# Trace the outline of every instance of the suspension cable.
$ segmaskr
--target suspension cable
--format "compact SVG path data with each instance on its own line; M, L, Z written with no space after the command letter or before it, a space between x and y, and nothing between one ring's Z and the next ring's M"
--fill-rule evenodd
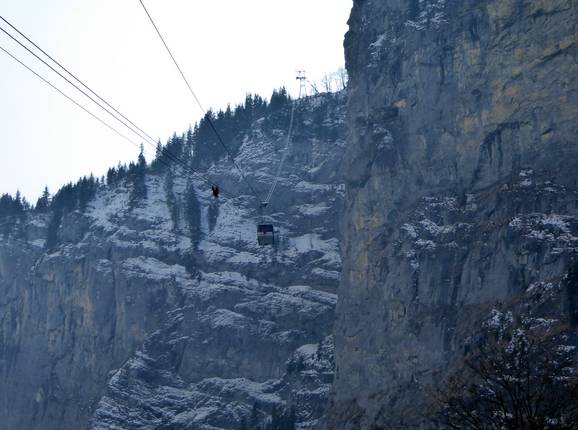
M76 81L97 98L138 131L138 134L134 130L123 123L123 124L147 143L151 144L156 148L156 140L134 123L91 88L67 68L33 41L4 17L0 15L0 19L7 24L22 37L48 58L57 65ZM29 52L58 74L64 79L72 85L74 85L27 48L2 29L2 31L9 35L14 40L22 46ZM178 157L163 147L162 152L173 161L178 161ZM107 110L107 113L119 120ZM76 90L82 91L75 86ZM84 96L90 97L83 92ZM96 102L92 98L91 99L95 104Z
M123 121L84 91L22 43L0 26L0 30L8 36L36 58L98 106L123 125L150 145L156 148L156 142L153 138L120 112L64 66L50 55L7 20L0 15L0 19L6 23L21 36L57 65L81 85L85 88L123 119ZM204 176L206 176L190 168L186 162L170 152L166 147L162 147L161 154L166 156L171 162L175 162L183 167L186 173ZM208 177L203 177L208 184L215 184ZM170 165L160 159L158 160L170 168ZM131 140L132 144L140 146ZM79 105L84 111L86 109ZM126 124L127 121L132 127ZM73 100L74 104L79 104ZM103 122L99 117L99 122ZM88 112L93 116L92 112Z
M95 119L108 128L123 139L139 148L140 148L140 145L120 132L112 126L102 119L90 111L65 93L24 63L6 49L0 46L0 50L1 50L22 66L28 70L41 80L74 104Z
M15 31L22 37L63 70L76 81L121 117L129 123L141 133L153 142L156 140L153 138L120 112L91 88L81 80L67 68L49 54L6 19L0 15L0 19L10 26Z
M286 142L284 152L280 163L278 167L274 181L270 189L266 199L263 204L265 206L269 205L269 204L277 186L287 155L288 155L293 133L294 124L294 120L297 103L301 95L301 88L300 90L298 99L294 100L291 111L290 121L288 133L286 137Z
M142 0L139 0L140 3L156 32L180 74L189 90L189 91L199 107L210 127L216 136L220 144L225 150L229 158L239 172L241 177L258 201L261 201L259 194L247 178L238 164L235 160L231 152L225 143L209 115L208 115L196 94L192 88L182 70L164 39L153 19Z
M96 120L132 145L140 149L142 145L140 145L120 132L112 126L82 105L57 87L49 81L20 60L14 55L0 45L0 50L9 56L15 61L25 68L50 87L75 105ZM143 148L143 152L150 156L151 154L147 152ZM163 160L158 160L168 165Z
M20 60L14 55L0 45L0 50L1 50L15 61L25 68L46 84L93 118L129 143L138 148L143 150L143 152L152 157L154 156L140 147L142 146L125 135L101 118L89 110L57 87L44 77ZM201 174L193 170L184 162L179 163L184 170L186 174L204 176ZM163 160L161 158L157 160L170 169L171 165ZM210 185L213 182L204 178ZM221 190L227 193L233 195L232 193L228 193L221 187ZM178 158L170 161L177 162ZM170 152L166 150L166 154L170 154Z
M120 119L106 107L96 100L85 91L61 73L52 66L11 34L7 32L4 28L0 27L0 31L1 31L7 35L18 44L37 59L72 86L86 97L131 131L135 134L140 138L144 140L150 144L150 143L147 139L148 135L144 135L140 133L124 121ZM154 142L154 139L150 138L153 142Z

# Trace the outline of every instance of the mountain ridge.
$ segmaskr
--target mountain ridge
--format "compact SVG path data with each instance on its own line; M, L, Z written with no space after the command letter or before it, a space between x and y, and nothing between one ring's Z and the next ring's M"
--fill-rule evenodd
M308 429L319 419L333 378L331 332L340 266L339 247L335 228L336 210L342 198L342 186L336 173L343 141L344 94L329 94L298 101L296 131L270 214L259 215L257 200L249 195L230 161L222 157L219 164L209 163L207 174L226 191L216 201L202 176L189 177L180 165L130 168L119 177L117 169L110 187L100 186L86 205L63 210L54 224L54 213L25 212L26 221L15 219L8 233L0 239L0 288L4 299L2 305L1 343L3 422L14 428L157 428L172 425L182 428L236 428L244 422L295 422ZM271 183L285 144L285 114L273 119L255 119L243 133L236 160L260 189ZM264 218L274 223L280 237L277 248L259 248L256 239L256 224ZM322 128L329 137L320 136L318 122L311 117L324 117ZM49 228L54 228L51 247L47 247Z

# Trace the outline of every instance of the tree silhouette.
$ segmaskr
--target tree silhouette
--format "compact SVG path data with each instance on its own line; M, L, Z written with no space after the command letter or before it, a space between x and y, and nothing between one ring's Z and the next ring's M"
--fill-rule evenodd
M553 429L578 429L578 374L576 370L576 347L567 344L569 340L564 333L564 326L547 327L513 323L510 327L491 330L485 334L485 338L466 358L463 365L448 381L444 388L433 395L433 421L439 429L484 430L494 429L515 430Z
M46 186L41 196L37 201L35 208L37 212L45 212L48 210L50 203L50 194L47 186Z
M186 189L185 204L185 212L186 220L193 245L193 248L196 249L202 239L201 220L201 206L192 182L189 182Z
M129 202L129 207L132 209L138 205L143 200L147 198L146 175L146 168L147 166L142 144L136 164L132 163L129 164L129 169L128 173L133 186L131 192Z

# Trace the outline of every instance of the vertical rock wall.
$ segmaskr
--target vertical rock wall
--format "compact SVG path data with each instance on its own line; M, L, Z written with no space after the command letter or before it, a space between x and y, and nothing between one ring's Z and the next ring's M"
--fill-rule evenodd
M207 430L254 427L286 414L302 428L314 428L325 409L333 377L333 344L331 336L341 264L336 225L344 189L339 169L344 147L345 95L340 93L304 98L298 102L292 144L286 148L290 106L254 120L250 127L236 131L241 147L235 161L244 168L255 187L264 195L273 181L285 150L289 152L268 211L264 215L230 162L222 160L203 175L189 176L178 167L149 169L145 179L147 197L132 203L133 186L130 180L100 187L85 209L66 213L57 232L57 245L51 250L44 246L51 215L29 211L21 218L0 218L0 430L156 429ZM276 226L277 247L259 247L256 240L256 225L265 221ZM225 190L216 201L202 176L208 176ZM198 212L192 217L188 206L195 198Z
M350 75L348 124L349 128L346 210L343 219L343 274L337 311L335 397L329 419L329 428L418 428L428 385L439 380L453 360L461 353L465 337L496 302L507 301L525 291L531 284L561 277L577 244L578 120L578 1L567 0L355 0L345 44L347 68Z

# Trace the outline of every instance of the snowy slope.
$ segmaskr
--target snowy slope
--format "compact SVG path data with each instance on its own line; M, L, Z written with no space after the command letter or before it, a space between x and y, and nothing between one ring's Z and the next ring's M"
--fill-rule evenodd
M48 220L44 215L33 215L27 222L27 234L0 238L0 289L7 301L0 304L5 315L13 315L17 329L6 319L1 325L4 342L0 363L12 363L0 386L14 388L8 405L13 411L2 416L11 428L73 429L89 427L93 429L231 429L267 422L273 415L294 412L298 428L312 428L322 415L333 376L333 345L331 337L341 263L336 221L344 189L337 169L343 152L345 99L343 93L302 100L299 104L295 136L269 210L263 214L230 161L225 159L205 172L224 189L222 197L215 202L202 175L187 177L181 168L173 165L171 182L165 169L146 173L147 198L129 210L132 183L128 179L113 187L101 187L85 211L66 214L58 231L58 246L48 254L43 248ZM250 131L238 137L243 143L236 160L256 188L264 196L273 180L285 146L286 123L256 118ZM279 234L278 246L271 249L256 245L256 224L264 219L274 224ZM185 216L190 183L194 187L202 213L197 228L191 230Z
M128 242L193 256L196 270L191 275L181 266L163 264L159 259L141 257L125 261L125 268L135 276L171 280L182 292L182 303L169 311L162 327L147 337L142 347L115 373L92 421L92 429L172 427L198 429L234 428L256 416L264 423L275 407L281 410L295 408L299 428L311 428L321 416L332 379L332 344L330 337L336 299L335 293L341 264L336 229L336 216L343 188L338 177L326 177L322 169L336 169L343 140L327 142L310 135L305 124L301 124L289 149L288 160L269 211L263 216L239 179L239 174L228 160L210 170L211 177L236 196L225 193L217 203L209 194L205 182L198 178L193 181L201 207L201 237L194 252L184 226L176 233L164 200L158 178L149 178L150 193L146 207L137 212L138 220L148 220L156 227L152 230L138 230L144 240ZM250 136L245 136L236 162L245 170L258 189L265 191L273 179L283 150L276 149L284 140L284 134L278 130L271 136L261 129L262 121L257 120ZM264 249L256 244L256 224L264 219L273 222L280 236L279 246ZM334 119L329 117L325 127L339 129L342 123L339 111ZM176 174L175 192L178 197L185 189L183 175ZM114 212L115 204L109 204L100 209L95 207L94 214L100 218L104 209ZM218 215L211 229L207 219L216 208ZM302 104L305 116L317 107ZM315 103L335 103L335 100L313 99ZM307 155L307 163L299 162L298 153ZM316 352L323 347L325 358ZM164 236L163 245L156 241ZM298 369L290 364L299 362Z

